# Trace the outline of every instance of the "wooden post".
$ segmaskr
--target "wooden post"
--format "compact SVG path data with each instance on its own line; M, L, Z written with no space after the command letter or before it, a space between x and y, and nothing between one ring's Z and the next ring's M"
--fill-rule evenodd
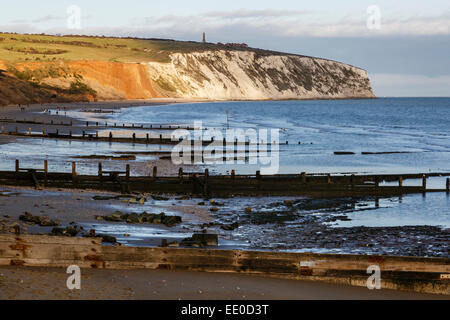
M162 134L161 133L159 138L161 143L162 141Z
M402 188L403 186L403 178L401 175L399 178L399 187Z
M130 175L130 166L128 163L126 166L126 179L128 182Z
M156 180L157 176L157 167L155 167L157 166L153 167L153 178L155 178Z
M148 144L149 142L149 133L146 134L146 140Z
M426 175L423 175L422 178L422 185L423 191L426 191L427 185L427 179Z
M31 129L30 127L28 131L29 135L31 135Z
M112 132L110 130L109 135L109 139L112 140L113 136Z
M47 185L48 181L47 175L48 173L48 160L44 160L44 184Z
M102 174L102 163L98 163L98 176L100 176L101 178Z
M96 138L97 140L99 136L98 135L98 131L96 131Z
M19 165L19 161L17 158L15 161L15 169L16 173L19 172L20 166Z
M136 139L136 133L133 133L132 138L134 142Z
M90 122L86 121L86 127L90 126L89 125L89 123Z
M76 170L76 163L74 162L72 162L72 176L75 177L77 175Z
M231 172L231 176L232 180L235 180L235 170L232 170Z
M209 169L207 168L205 169L204 186L204 194L207 194L208 192L208 183L209 173Z
M306 184L307 180L306 176L306 172L302 172L301 175L301 182L304 184Z
M446 181L446 191L448 195L450 192L450 178L447 178Z
M332 183L331 174L328 174L327 177L327 183L330 184Z
M183 181L183 168L179 168L178 179L179 177L180 183Z
M261 175L260 171L256 171L257 187L258 190L260 190L261 186Z
M45 128L43 128L42 131L42 135L45 136Z

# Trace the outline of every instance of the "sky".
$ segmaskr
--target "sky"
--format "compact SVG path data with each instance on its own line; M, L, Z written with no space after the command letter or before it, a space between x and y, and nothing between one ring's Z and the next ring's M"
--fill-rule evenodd
M2 0L0 13L0 32L64 34L112 35L202 41L202 33L206 32L208 42L244 42L253 47L326 58L339 61L363 68L368 71L376 96L450 96L450 0L370 0L319 0L313 1L291 0L230 0L226 1L180 0L163 1L143 0L77 0L41 1L25 0L12 2ZM80 9L80 24L74 24L72 6Z

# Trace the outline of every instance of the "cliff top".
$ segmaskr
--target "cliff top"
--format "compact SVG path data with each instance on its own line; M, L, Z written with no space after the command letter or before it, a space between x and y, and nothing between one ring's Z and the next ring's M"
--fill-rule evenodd
M296 54L291 54L254 48L234 46L230 47L218 44L189 41L179 41L168 39L117 37L71 35L58 36L54 35L34 34L0 33L0 60L14 62L28 62L39 61L43 62L62 61L93 60L116 62L170 62L169 54L220 50L233 51L251 51L263 56L272 55L290 55L303 56Z

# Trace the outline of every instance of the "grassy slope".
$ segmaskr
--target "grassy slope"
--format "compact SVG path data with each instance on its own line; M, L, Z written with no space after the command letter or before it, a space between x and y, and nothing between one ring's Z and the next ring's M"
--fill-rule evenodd
M197 42L186 42L169 40L126 38L109 38L103 37L69 36L29 35L0 33L0 60L14 62L37 61L49 61L62 60L66 61L85 60L118 61L116 62L147 62L151 61L162 62L169 62L169 54L173 52L187 52L209 50L228 49L214 44L204 44ZM264 50L254 49L246 49L259 52L260 54L277 53ZM59 50L64 51L63 53L54 53ZM233 50L239 50L234 47Z

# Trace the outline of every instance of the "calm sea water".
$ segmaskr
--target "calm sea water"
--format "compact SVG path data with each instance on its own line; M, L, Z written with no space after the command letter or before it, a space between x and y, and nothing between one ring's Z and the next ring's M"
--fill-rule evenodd
M318 172L323 173L364 173L409 173L437 171L450 172L450 98L386 98L373 100L306 101L229 102L224 102L193 104L181 104L123 109L118 113L101 117L120 122L131 123L154 124L163 123L193 125L195 121L202 121L204 127L215 127L224 130L227 125L227 111L229 111L229 127L234 128L267 128L280 129L280 173ZM257 168L249 165L239 166L228 166L222 165L215 168L219 173L233 169L240 173L254 173ZM354 151L355 155L335 156L334 151ZM403 152L401 153L362 155L362 152L380 153L389 152ZM92 114L75 113L74 116L92 118Z

